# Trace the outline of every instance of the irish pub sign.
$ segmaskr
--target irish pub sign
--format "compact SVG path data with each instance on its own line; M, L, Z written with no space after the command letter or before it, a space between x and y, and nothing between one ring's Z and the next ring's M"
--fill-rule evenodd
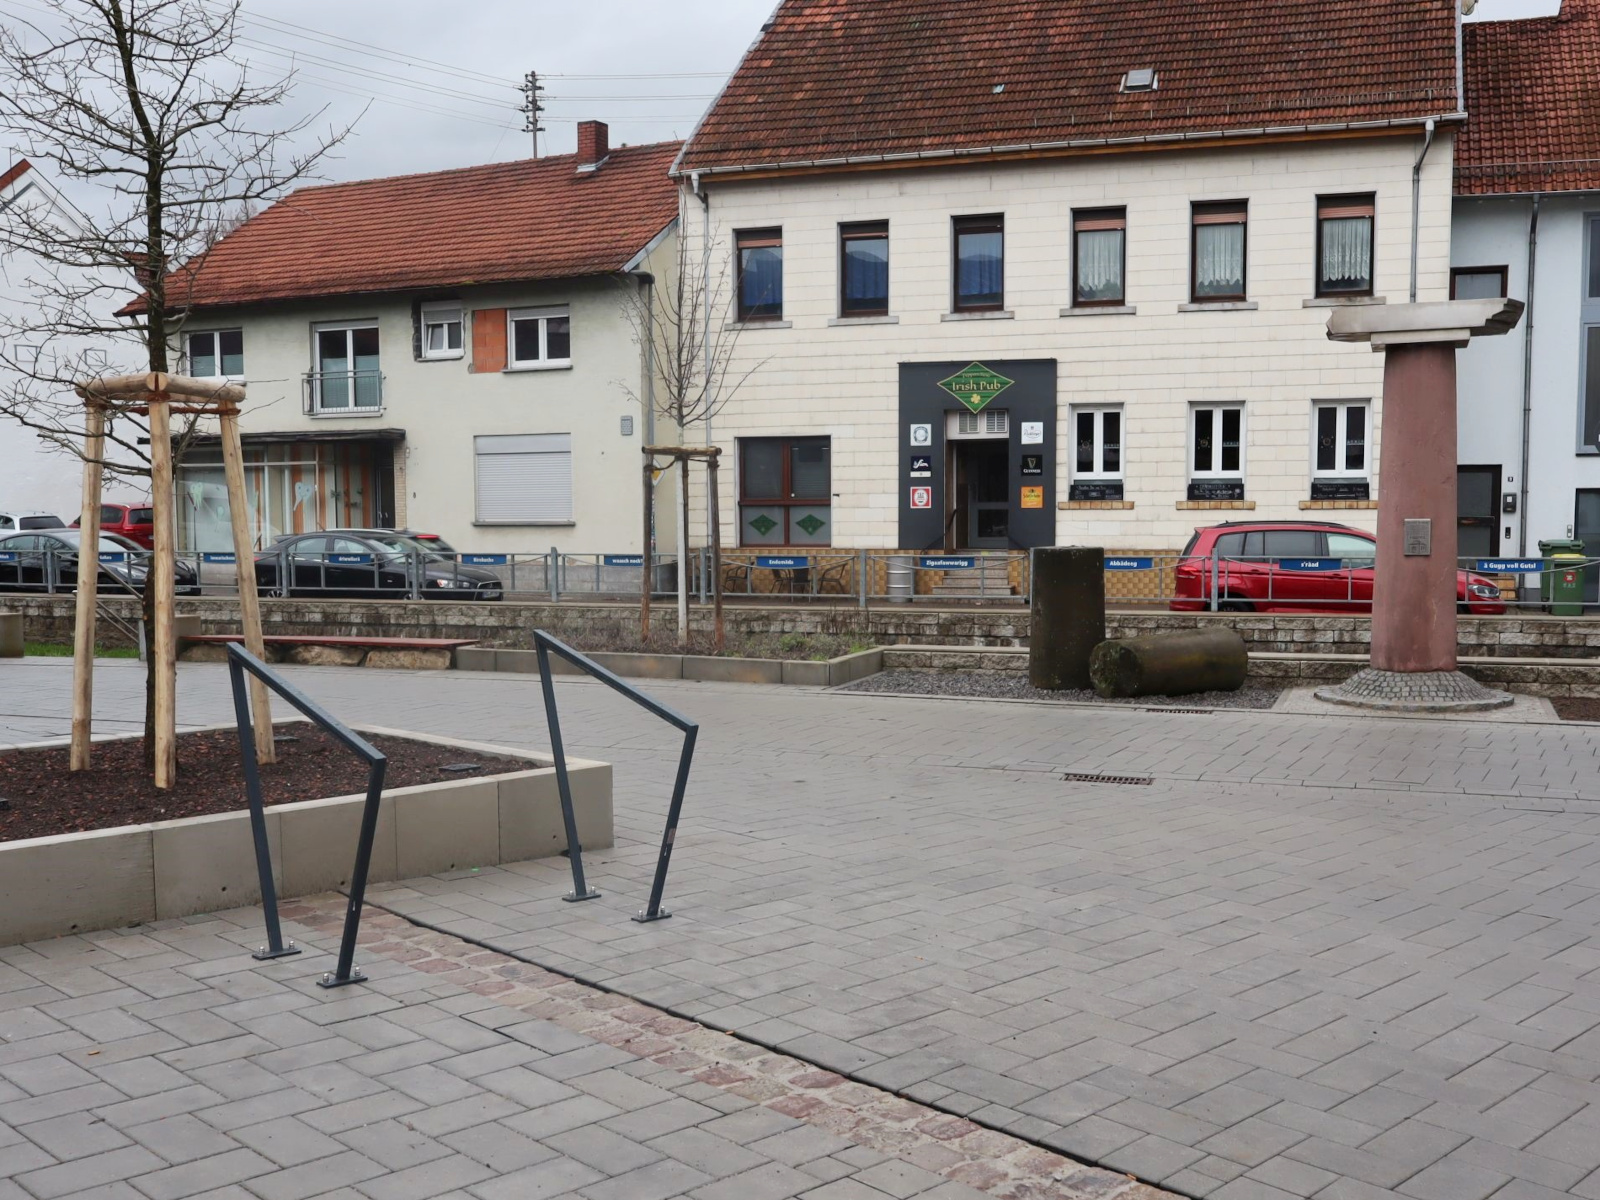
M979 363L973 363L959 372L939 382L938 386L948 392L973 413L978 413L1015 382Z

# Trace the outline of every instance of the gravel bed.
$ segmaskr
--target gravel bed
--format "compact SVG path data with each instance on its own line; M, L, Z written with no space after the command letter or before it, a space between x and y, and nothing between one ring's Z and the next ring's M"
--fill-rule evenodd
M872 675L839 690L892 694L912 694L982 698L1070 701L1151 707L1267 709L1272 707L1281 693L1280 689L1248 684L1237 692L1215 691L1173 697L1157 696L1120 699L1102 699L1091 689L1051 691L1031 687L1025 673L992 671L944 671L897 669Z

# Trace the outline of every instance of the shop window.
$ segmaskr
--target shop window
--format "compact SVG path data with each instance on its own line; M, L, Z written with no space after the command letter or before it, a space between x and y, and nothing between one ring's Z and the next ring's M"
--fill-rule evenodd
M1189 498L1194 501L1244 499L1244 410L1242 405L1203 405L1192 405L1190 413L1190 467Z
M829 438L740 439L740 543L745 546L827 546L832 544L831 499L831 447Z

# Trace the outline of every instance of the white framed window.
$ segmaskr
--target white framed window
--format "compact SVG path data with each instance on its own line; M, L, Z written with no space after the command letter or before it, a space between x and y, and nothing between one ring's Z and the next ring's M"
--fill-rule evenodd
M307 412L314 416L379 415L383 407L379 328L375 321L321 323L314 325L314 368L307 376Z
M456 303L429 303L421 307L421 355L424 360L458 359L463 357L463 307Z
M570 433L518 435L486 435L474 437L475 462L476 524L572 524L573 518L571 437Z
M189 375L198 378L242 379L244 371L242 329L188 332L185 336L185 354Z
M1191 479L1241 479L1244 472L1245 452L1245 417L1243 404L1194 404L1190 410L1189 466Z
M1313 405L1312 434L1312 463L1314 478L1366 479L1370 472L1370 402L1366 400L1316 401Z
M1083 408L1075 407L1072 411L1073 444L1071 461L1073 480L1123 480L1123 413L1120 406L1109 407Z
M562 306L510 310L508 314L508 340L510 369L540 369L571 367L571 337L569 308Z
M952 440L969 439L1004 438L1010 434L1009 410L988 408L976 413L962 409L947 414L947 438Z

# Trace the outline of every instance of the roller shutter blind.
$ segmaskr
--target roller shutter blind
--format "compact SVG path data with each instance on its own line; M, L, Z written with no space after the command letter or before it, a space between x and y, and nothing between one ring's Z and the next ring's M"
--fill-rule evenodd
M477 522L486 523L568 522L573 519L571 434L475 436Z

